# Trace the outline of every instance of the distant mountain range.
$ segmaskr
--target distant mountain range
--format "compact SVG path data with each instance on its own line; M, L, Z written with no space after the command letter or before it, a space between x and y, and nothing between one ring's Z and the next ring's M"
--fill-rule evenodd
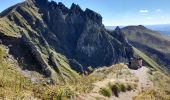
M121 29L127 38L130 43L135 47L142 51L148 55L158 63L169 69L170 67L170 37L166 35L170 35L170 30L168 34L168 27L170 27L170 25L155 25L145 26L139 25L137 26L120 26ZM115 26L106 26L106 28L110 30L110 31L115 29ZM167 34L165 33L163 32L167 32Z
M157 25L145 25L145 27L150 29L153 30L160 32L162 34L168 36L166 35L170 36L170 24L159 24ZM116 28L116 26L106 26L107 29L111 29L111 30ZM122 28L126 26L120 26Z
M151 30L141 25L137 26L128 26L121 29L124 33L130 43L135 47L142 51L148 55L158 63L169 69L170 67L170 42L168 38L167 36L167 38L158 32L156 31Z
M146 25L147 28L157 31L165 35L169 35L170 37L170 24L163 24L159 25Z

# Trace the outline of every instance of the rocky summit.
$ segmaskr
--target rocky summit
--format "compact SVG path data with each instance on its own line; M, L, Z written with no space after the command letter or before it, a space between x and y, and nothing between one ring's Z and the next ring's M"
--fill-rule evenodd
M0 14L0 39L3 45L7 46L9 49L9 54L13 56L19 62L23 69L36 70L41 71L51 78L55 83L55 77L58 77L58 75L63 78L69 78L77 76L77 72L83 73L90 65L94 68L101 66L109 66L109 65L121 62L127 62L133 55L133 50L131 44L130 46L125 37L123 32L118 27L112 32L105 29L105 27L102 23L102 19L101 15L89 9L82 10L80 6L73 3L71 7L67 8L65 5L60 2L57 2L45 0L26 0L26 1L15 5L7 9ZM71 72L73 74L67 74Z

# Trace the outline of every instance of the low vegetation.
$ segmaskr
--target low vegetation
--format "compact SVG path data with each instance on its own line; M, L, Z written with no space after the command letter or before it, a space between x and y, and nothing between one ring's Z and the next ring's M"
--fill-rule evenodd
M44 100L49 99L67 100L68 98L73 99L77 97L78 95L83 94L91 93L94 88L94 83L102 81L111 77L115 79L115 81L108 84L104 87L100 87L99 94L100 94L107 97L115 96L119 97L120 92L125 92L130 91L136 89L138 80L134 78L134 77L123 64L119 64L109 67L94 69L93 68L94 72L88 75L81 75L71 82L70 83L53 85L53 86L43 83L35 84L31 83L31 81L26 78L19 72L18 71L14 65L15 64L10 64L7 59L7 56L4 48L1 45L0 50L0 99L24 99L28 97L44 99ZM144 100L146 99L153 100L157 98L160 100L168 100L170 97L170 89L169 87L170 81L169 77L161 72L156 70L152 67L151 69L148 73L150 80L154 83L155 89L148 89L144 91L140 92L138 96L134 97L134 100ZM126 76L131 76L132 80L126 80ZM124 81L119 81L119 80L123 80Z
M160 65L160 66L168 69L170 64L169 65L170 59L170 54L169 56L170 50L170 44L169 40L165 36L160 33L146 28L145 26L140 25L138 26L129 26L122 28L122 30L127 38L130 44L131 44L136 48L140 50L144 53L146 53L149 57L150 58ZM153 63L149 61L149 60L147 61L151 63ZM170 71L169 69L168 71Z
M100 77L96 77L92 75L84 76L77 77L76 80L72 80L70 83L53 85L52 86L44 83L44 82L38 84L34 84L29 80L22 75L16 68L17 65L8 62L8 58L5 51L4 47L0 46L0 92L0 99L23 99L27 97L31 97L43 99L58 99L75 98L77 94L88 93L93 89L93 87L92 83L102 79Z
M124 92L130 91L136 89L138 80L130 71L124 64L118 64L114 65L110 67L103 67L95 70L91 75L95 76L96 77L100 77L102 80L98 82L95 83L95 86L100 88L99 89L99 93L104 96L109 97L114 96L119 97L119 93ZM98 89L96 88L95 89L96 92Z
M119 92L120 94L121 90L120 84L117 83L113 85L109 88L111 88L113 92L116 97L119 97Z
M169 100L170 98L170 78L169 78L170 76L166 74L159 71L153 70L151 70L148 72L149 78L153 83L154 87L154 89L149 89L151 90L146 91L146 95L157 98L159 98L159 100Z
M156 70L161 71L165 73L167 73L167 70L158 64L144 53L134 47L133 47L135 54L136 57L141 57L147 65L149 67Z
M80 77L77 77L76 80L72 80L71 82L67 82L66 84L59 84L51 86L51 85L46 84L43 82L38 84L34 84L29 80L22 75L16 68L17 68L16 65L9 62L8 63L8 58L4 47L1 46L0 49L0 95L0 99L24 99L28 97L29 98L38 98L46 100L47 99L60 99L64 100L68 98L75 98L78 96L77 95L89 93L93 90L94 86L93 83L104 80L106 78L107 78L112 75L116 78L122 78L126 76L126 75L130 75L130 72L126 71L128 70L120 64L115 65L111 67L100 68L98 69L94 69L94 72L88 75L80 75ZM106 88L104 88L100 90L100 93L108 97L112 96L113 91L112 90L109 86ZM123 84L120 84L121 90L121 91L125 91Z
M130 91L136 89L137 88L137 84L135 83L125 83L117 82L113 84L111 83L109 83L107 87L102 87L99 92L99 93L103 95L103 96L110 97L113 95L117 97L119 97L119 93L122 92Z
M7 99L19 98L23 98L26 95L31 95L31 94L30 90L31 91L33 87L33 84L16 70L14 66L5 60L6 55L5 51L1 46L0 49L0 99L4 99L4 98L8 97Z
M140 51L135 48L134 48L136 55L141 57L148 65L150 69L148 72L149 79L152 81L154 88L151 87L146 89L142 91L135 97L134 96L134 100L170 100L170 80L169 76L170 77L168 73L167 73L165 69L161 68L161 66L160 66L150 58L146 55Z
M170 95L168 95L164 92L157 90L153 89L150 89L143 91L139 93L140 94L132 99L136 100L170 100Z
M108 88L104 87L102 88L101 88L99 92L104 96L109 97L113 96L112 95L112 90L111 89L107 87Z

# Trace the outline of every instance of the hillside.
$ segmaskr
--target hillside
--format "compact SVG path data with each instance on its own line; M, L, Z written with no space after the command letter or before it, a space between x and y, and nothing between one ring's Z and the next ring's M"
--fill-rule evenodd
M20 61L20 64L23 69L34 70L41 72L43 72L46 76L51 78L51 83L57 83L58 80L63 81L62 79L71 80L79 76L78 73L83 73L87 70L89 66L92 66L93 68L106 65L107 66L120 62L127 62L133 55L133 51L131 46L125 41L120 41L119 38L125 39L118 33L118 37L111 36L102 23L102 19L101 15L87 8L84 12L78 5L73 3L70 8L65 7L65 5L60 2L59 3L53 2L55 1L48 2L48 0L26 0L26 1L15 5L7 9L0 14L0 38L3 44L9 48L9 53L18 61Z
M169 36L170 34L170 24L161 24L159 25L147 25L146 27L152 30L158 31L159 32L165 35L165 36Z
M17 82L13 82L16 78L15 79L15 74L9 75L10 71L2 69L3 73L6 73L4 78L2 74L1 81L2 85L1 98L12 99L32 97L44 99L56 97L59 98L70 98L70 94L72 97L75 93L84 93L88 92L91 87L91 83L95 81L93 77L86 76L90 78L82 77L86 74L88 74L89 68L93 68L105 66L109 66L116 63L123 62L127 62L133 55L133 51L132 46L127 43L119 30L114 38L105 28L102 23L102 19L101 15L87 8L84 12L78 5L74 4L69 8L65 7L65 5L60 2L57 3L53 1L43 0L27 0L11 7L0 13L0 47L2 48L1 57L1 67L4 68L7 66L15 72L19 72L16 76L22 78ZM12 84L7 84L11 82L17 85L14 90L11 85ZM24 88L29 93L23 94ZM28 87L25 80L29 81ZM3 61L7 62L4 66ZM10 77L10 75L12 80L5 77ZM6 95L6 91L10 93ZM12 61L12 62L8 62L8 60ZM77 88L79 90L73 90ZM67 94L63 94L62 91L65 93ZM13 62L15 63L13 66ZM9 88L10 90L6 90ZM49 95L53 95L52 97Z
M135 47L139 49L148 55L161 65L167 68L168 69L170 69L170 41L164 38L164 36L163 36L159 33L146 28L146 27L140 25L138 26L129 26L122 28L122 30L125 34L129 42Z
M64 100L68 98L74 98L84 100L89 99L87 100L92 100L96 98L106 100L110 99L121 100L130 99L134 98L134 100L139 100L148 99L153 100L156 98L162 100L170 98L168 92L169 94L169 77L162 72L154 61L150 62L149 57L139 51L135 48L135 56L139 56L143 57L144 61L149 61L148 67L144 67L138 70L132 70L127 67L127 65L121 64L113 65L109 67L103 66L105 67L96 69L90 74L83 77L79 77L75 82L62 85L52 85L44 84L42 80L44 80L42 76L38 73L32 73L32 79L23 76L22 70L18 69L17 65L17 61L11 59L6 56L8 55L4 46L0 46L0 72L1 70L0 78L0 99L29 99L33 100L42 99L59 99ZM110 90L106 90L112 87L110 86L115 86L117 87L109 97ZM161 80L159 79L161 76ZM142 88L142 92L140 92ZM32 82L37 82L35 83Z
M63 3L45 0L28 0L14 5L0 13L0 99L5 100L74 100L104 100L113 99L124 100L129 99L140 100L147 99L152 100L159 99L165 100L170 98L169 79L169 75L163 67L152 59L152 56L146 56L154 53L146 50L141 46L145 45L162 54L164 53L166 57L155 60L164 61L164 64L170 64L165 60L169 52L169 41L163 39L159 33L149 30L142 26L140 26L136 29L130 27L126 29L121 29L117 26L115 30L107 30L103 24L101 15L87 8L83 11L79 5L73 3L70 8L66 7ZM129 65L132 59L137 60L134 58L142 58L143 62L144 62L142 68L135 70L129 68ZM143 33L136 34L139 30ZM142 43L139 45L135 45L137 43ZM160 42L160 46L156 45ZM162 80L158 80L161 76ZM134 67L138 68L140 67L136 66ZM127 34L128 40L126 37Z

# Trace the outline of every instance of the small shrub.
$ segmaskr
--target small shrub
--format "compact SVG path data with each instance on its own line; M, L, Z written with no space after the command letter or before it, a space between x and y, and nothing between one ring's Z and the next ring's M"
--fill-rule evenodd
M63 97L71 98L72 97L75 95L74 91L72 90L68 87L66 87L63 91L62 93Z
M2 79L0 79L0 88L4 87L4 81L3 83Z
M110 97L111 97L112 93L111 89L109 88L102 88L101 87L100 92L103 96Z
M165 94L164 91L159 91L154 89L148 88L148 89L140 93L132 99L135 100L170 100L170 95Z
M115 96L119 97L119 94L121 91L120 85L117 83L115 84L111 87L111 89L113 92Z
M168 95L170 95L170 91L166 90L165 89L165 93Z
M127 90L130 91L132 90L132 85L128 83L126 87Z
M136 89L138 85L135 83L133 85L133 89Z
M135 83L127 83L126 88L126 90L130 91L137 88L137 84Z
M120 88L122 92L126 92L126 88L124 84L120 84Z
M44 100L66 100L70 98L74 97L75 93L76 92L72 91L72 89L68 86L63 86L65 87L61 86L58 86L54 87L50 87L42 89L40 89L40 92L39 91L40 95L39 99L40 98ZM41 91L45 91L41 93L40 93L41 92Z

